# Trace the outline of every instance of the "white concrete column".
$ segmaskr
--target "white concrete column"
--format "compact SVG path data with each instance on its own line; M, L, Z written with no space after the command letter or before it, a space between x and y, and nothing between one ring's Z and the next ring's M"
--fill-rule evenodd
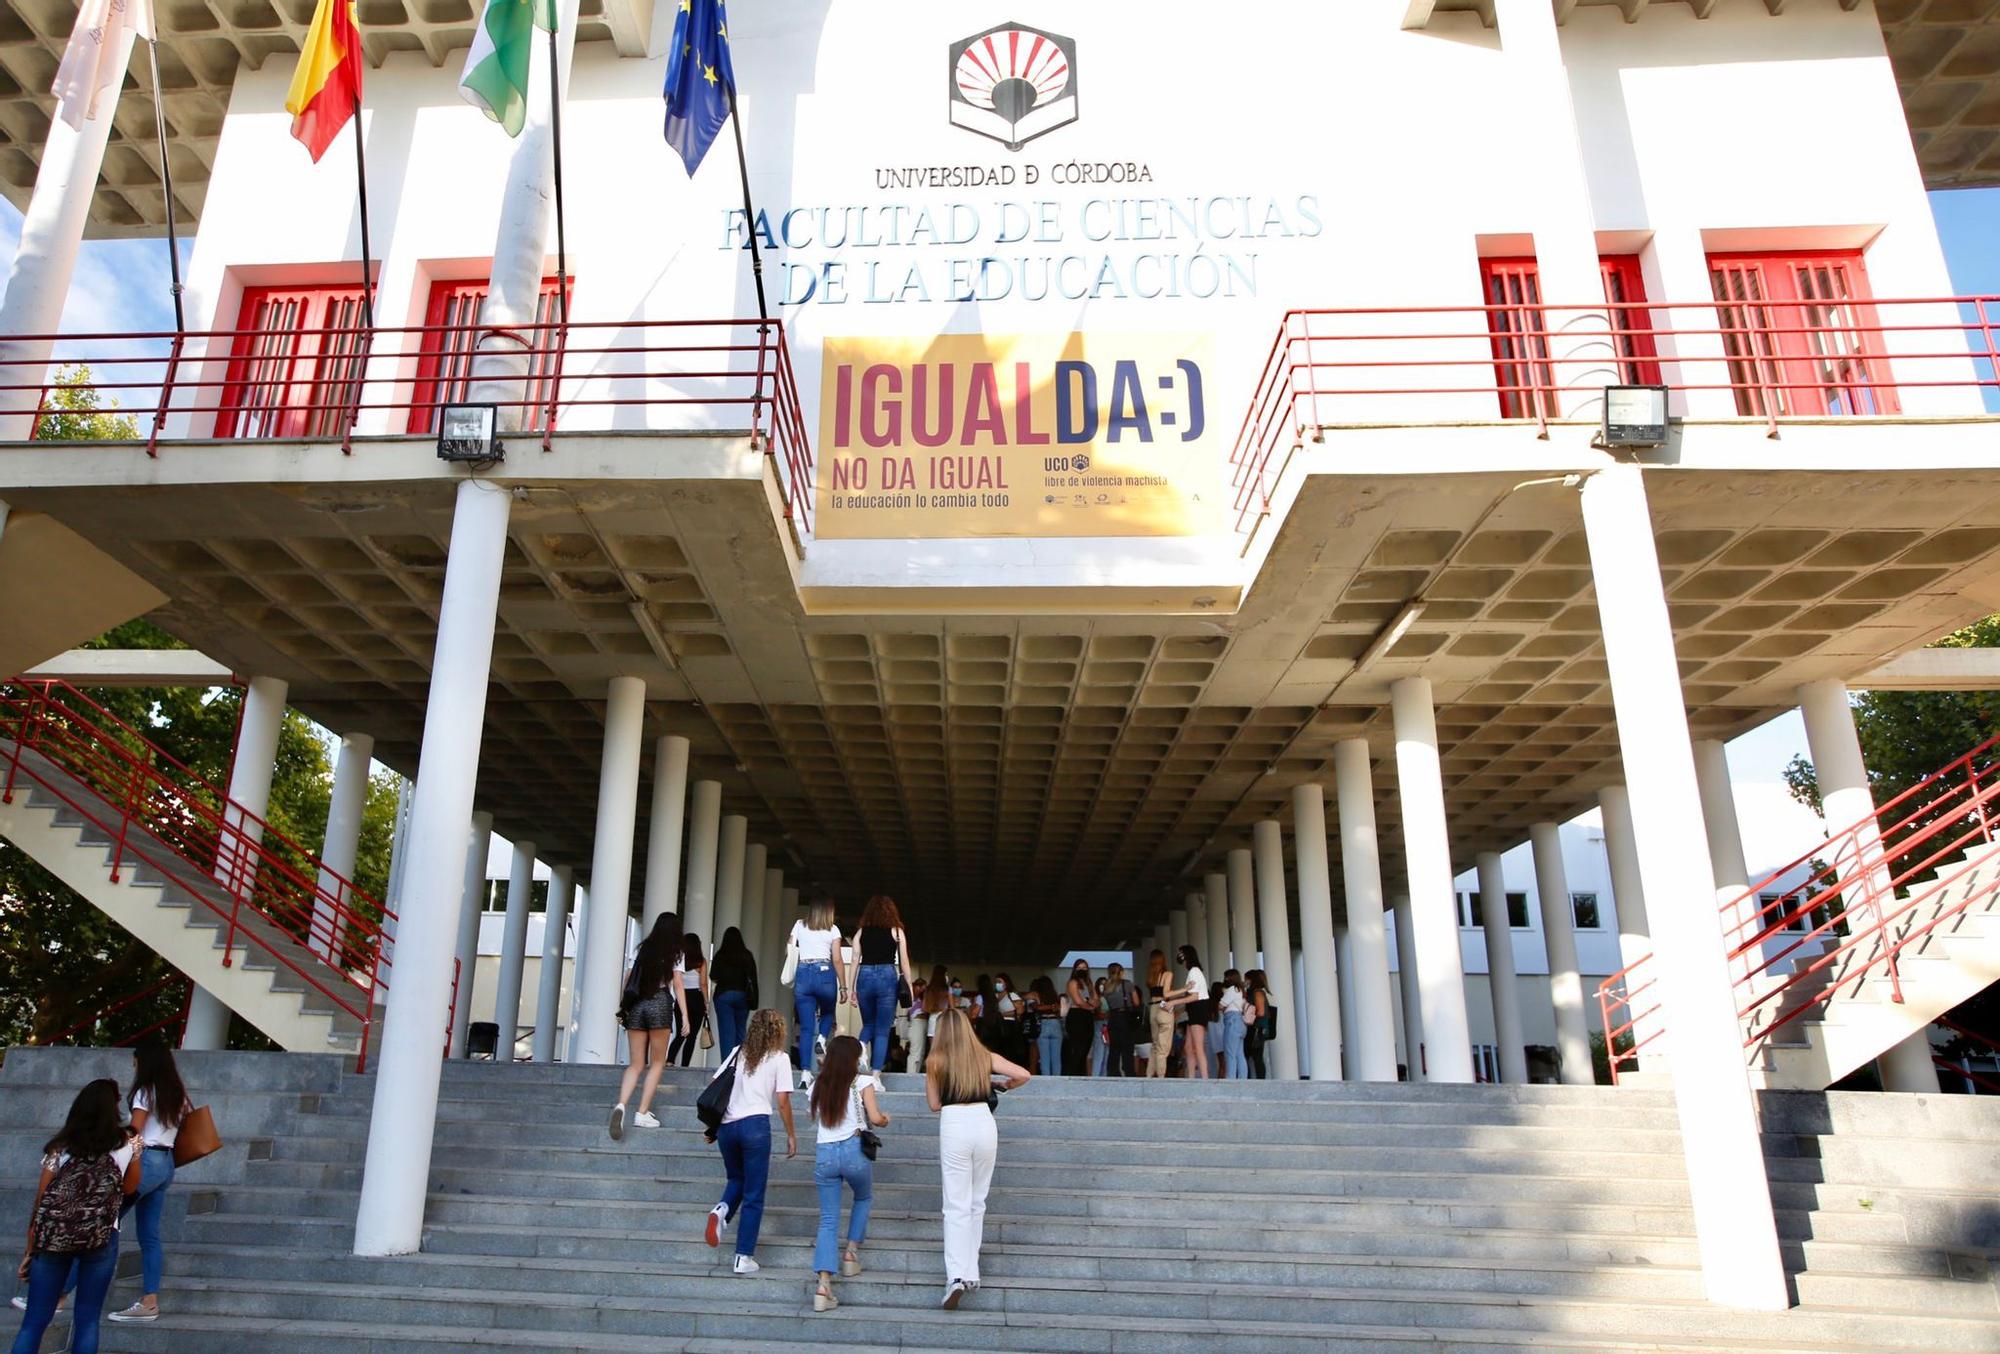
M558 1028L565 1023L560 999L565 958L568 916L574 889L572 867L557 866L552 869L548 892L534 1030L531 1043L531 1055L534 1062L545 1063L555 1060Z
M472 1000L476 982L478 943L482 918L490 887L487 874L492 822L492 814L481 811L472 814L462 869L456 925L455 970L447 976L447 998L452 1007L451 1028L451 1051L454 1058L467 1057Z
M1268 1069L1272 1079L1282 1081L1298 1080L1300 1068L1297 1034L1299 1016L1293 978L1289 908L1283 854L1282 827L1276 819L1266 819L1253 826L1253 870L1258 906L1263 968L1270 986L1268 999L1277 1007L1276 1036L1270 1047Z
M586 882L579 879L576 884L572 908L572 930L575 937L575 951L571 963L571 996L568 1005L568 1033L563 1054L564 1062L575 1061L576 1037L581 1016L582 995L581 976L586 970L589 936L590 891Z
M352 882L369 782L374 737L366 734L348 734L342 738L336 757L333 780L320 858L321 864L312 927L312 948L339 964L353 912L343 881Z
M1249 847L1230 849L1226 858L1227 889L1230 915L1230 940L1233 962L1231 966L1244 973L1258 966L1257 924L1252 852Z
M1303 965L1303 994L1309 1079L1322 1081L1339 1081L1341 1037L1337 960L1334 939L1323 789L1315 783L1293 787L1294 838Z
M789 934L791 926L800 917L800 888L787 885L782 891L777 928L778 942L774 967L769 984L770 995L762 997L762 1004L784 1010L789 1007L790 998L778 981L785 952L785 939Z
M753 844L746 852L743 891L743 902L740 917L729 924L737 927L752 953L756 952L766 919L765 901L768 888L767 848L761 844ZM720 934L728 929L728 925L722 925L716 943L720 945Z
M1482 924L1488 961L1489 984L1494 1014L1500 1080L1512 1084L1524 1084L1528 1081L1516 962L1513 947L1502 855L1491 851L1479 853L1476 859Z
M41 152L34 190L22 219L18 243L0 307L1 384L25 387L0 393L0 441L19 441L28 439L54 344L48 337L58 331L123 83L122 75L101 91L95 117L85 117L79 131L58 117L52 118ZM129 64L136 32L131 24L118 25L110 62L121 74Z
M1431 687L1427 678L1411 677L1392 683L1391 696L1411 917L1418 955L1428 1082L1470 1083L1474 1078L1455 896Z
M1343 992L1351 992L1352 1021L1343 1018L1349 1080L1392 1081L1396 1079L1394 1008L1390 987L1379 847L1369 750L1365 739L1349 739L1336 744L1334 760L1349 950L1340 968Z
M1619 929L1620 968L1630 968L1653 953L1650 924L1640 871L1628 791L1621 784L1604 787L1598 798L1604 827L1607 862ZM1644 1044L1637 1066L1651 1072L1667 1071L1669 1061L1659 1011L1658 963L1649 963L1620 982L1629 1004L1611 1010L1613 1024L1633 1022L1629 1035L1635 1046ZM1634 984L1638 986L1636 1000L1631 1000Z
M756 948L758 966L760 1005L773 1003L782 986L779 980L782 972L784 936L789 931L790 919L786 914L783 898L785 873L781 868L767 868L763 920Z
M740 920L747 861L747 820L743 815L724 816L721 822L716 883L713 910L704 927L686 926L701 936L703 943L711 954L723 928Z
M1559 828L1555 823L1532 824L1530 835L1550 977L1562 1084L1591 1085L1595 1083L1574 926L1574 917Z
M1789 1304L1754 1105L1742 1055L1742 1041L1719 917L1711 905L1713 875L1673 641L1642 473L1637 465L1617 464L1598 471L1582 484L1581 502L1645 895L1656 904L1686 900L1655 933L1680 1126L1707 1297L1724 1305L1780 1311Z
M511 490L470 476L459 483L429 689L396 954L394 991L381 1040L369 1137L354 1239L357 1255L409 1254L419 1249L442 1060L441 1032L446 1028L452 978L452 944L458 918L450 904L461 897L467 827L471 820Z
M1399 991L1403 1018L1404 1044L1404 1060L1409 1081L1416 1082L1426 1080L1422 1004L1414 926L1409 897L1397 896L1393 905L1398 966Z
M256 848L262 840L288 688L284 680L258 676L247 683L228 785L223 830L218 843L214 877L232 892L249 900L254 891L258 857ZM180 1046L193 1051L226 1048L231 1012L213 993L197 985L191 997ZM59 120L53 125L68 130ZM18 379L7 375L0 382Z
M606 708L606 726L601 764L591 879L593 903L588 919L590 935L585 967L575 981L582 992L578 1037L570 1061L608 1065L617 1059L619 1041L616 1014L622 985L636 821L639 766L643 750L644 680L633 675L610 679Z
M690 748L689 739L678 735L665 735L655 741L646 874L643 893L642 934L648 934L660 914L675 909L679 898Z
M388 878L383 901L392 914L384 919L382 950L384 962L379 979L386 989L393 983L393 953L398 917L403 907L404 883L409 851L409 829L415 794L415 782L397 774L397 795Z
M1297 1037L1297 1056L1304 1076L1309 1078L1309 1070L1313 1064L1312 1054L1311 1021L1308 1014L1294 1024ZM1305 957L1301 951L1293 954L1293 978L1294 990L1302 995L1308 990Z
M507 897L499 972L497 977L495 1022L498 1026L495 1061L513 1062L519 1034L519 1010L524 978L525 950L537 847L532 840L514 842Z
M1941 1090L1929 1036L1929 1027L1925 1026L1878 1057L1876 1061L1884 1090L1899 1093L1938 1094Z
M1203 876L1206 937L1202 952L1211 982L1220 980L1225 970L1230 967L1230 947L1229 904L1226 873L1210 872Z
M550 100L540 93L529 99L525 123L511 154L492 257L489 292L479 312L480 331L474 359L470 401L498 404L500 429L510 432L524 426L522 402L528 390L529 351L517 331L535 321L547 263L554 189ZM559 0L556 37L565 103L577 26L578 0ZM547 91L551 76L547 43L536 33L530 45L529 90ZM599 896L610 897L599 880Z
M702 780L695 783L692 790L687 836L687 867L681 915L683 930L694 930L706 937L708 928L713 921L721 822L719 781Z
M1719 740L1698 740L1691 744L1714 878L1716 904L1725 917L1725 941L1732 952L1751 942L1757 935L1759 903L1747 897L1748 872L1724 745ZM1732 971L1741 976L1757 966L1757 954L1753 950L1735 961Z
M1337 922L1334 927L1334 946L1341 1045L1341 1061L1343 1080L1358 1080L1358 1061L1354 1050L1355 1034L1359 1018L1354 1000L1355 992L1353 980L1351 940L1346 922Z
M1170 969L1177 969L1179 964L1178 950L1189 943L1190 927L1189 910L1184 907L1169 911L1169 926L1171 945L1168 957ZM1191 898L1195 895L1187 895Z
M1873 923L1863 920L1859 906L1868 896L1887 897L1890 891L1890 873L1884 861L1874 803L1845 685L1834 679L1804 684L1797 689L1827 829L1836 836L1859 824L1852 849L1838 852L1832 863L1840 881L1843 904L1851 913L1850 922L1857 930Z

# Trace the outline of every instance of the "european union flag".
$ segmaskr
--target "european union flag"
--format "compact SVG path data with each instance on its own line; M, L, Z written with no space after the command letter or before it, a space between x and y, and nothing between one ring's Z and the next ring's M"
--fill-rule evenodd
M665 139L681 157L691 177L729 116L735 88L729 53L724 7L720 0L679 0L665 81Z

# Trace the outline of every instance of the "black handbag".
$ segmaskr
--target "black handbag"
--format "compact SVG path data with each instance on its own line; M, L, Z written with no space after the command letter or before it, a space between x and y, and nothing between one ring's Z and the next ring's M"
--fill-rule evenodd
M899 977L897 981L895 999L899 1008L909 1008L914 1000L910 985L906 979Z
M740 1047L730 1057L703 1090L696 1102L696 1114L706 1133L712 1136L718 1131L724 1120L733 1094L737 1063L740 1052Z
M618 1012L618 1018L621 1024L626 1022L631 1012L639 1003L639 974L640 964L635 960L628 974L623 987Z
M1267 1003L1266 1012L1254 1022L1259 1038L1267 1043L1276 1040L1276 1019L1278 1008L1274 1005Z
M881 1146L881 1137L871 1129L863 1129L858 1132L857 1136L862 1153L866 1159L872 1161L876 1160Z

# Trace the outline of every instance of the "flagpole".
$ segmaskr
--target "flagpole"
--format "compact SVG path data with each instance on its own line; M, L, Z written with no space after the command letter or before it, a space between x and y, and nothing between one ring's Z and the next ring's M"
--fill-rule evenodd
M148 41L158 151L160 159L172 294L176 335L185 333L183 285L179 269L175 204L168 153L161 84L157 56L157 35Z
M747 177L747 162L733 84L725 83L724 88L735 138L744 209L753 265L753 274L760 317L768 325L769 317L764 284L762 263L751 193Z
M366 170L361 99L357 90L353 99L353 122L359 211L364 313L364 322L371 335L375 325L373 302L374 285L366 183Z
M566 243L562 157L561 109L562 99L559 57L560 46L556 30L557 24L553 21L547 31L550 63L550 110L558 271L558 314L566 333L568 318Z

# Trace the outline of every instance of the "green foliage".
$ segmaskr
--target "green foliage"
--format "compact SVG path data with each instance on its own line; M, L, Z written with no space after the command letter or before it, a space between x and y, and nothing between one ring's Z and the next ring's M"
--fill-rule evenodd
M84 441L132 440L139 436L138 423L132 415L115 413L119 406L115 397L107 396L93 385L93 375L90 366L80 365L57 368L34 433L37 440Z
M1594 1075L1597 1085L1612 1085L1609 1053L1607 1049L1605 1036L1602 1031L1590 1031L1589 1038ZM1629 1056L1634 1046L1634 1041L1630 1032L1617 1035L1616 1047L1621 1057L1622 1070L1629 1072L1639 1069L1634 1067Z
M0 842L0 1046L54 1036L131 994L171 976L167 965L62 882L8 843ZM85 693L152 743L215 786L227 783L242 693L234 688L105 688ZM301 715L288 710L282 725L267 819L314 858L321 848L331 789L331 752L321 733ZM381 774L371 779L357 859L356 883L378 898L386 884L395 802L395 778ZM156 998L123 1011L79 1042L114 1042L120 1037L177 1012L181 986L173 982ZM144 620L134 620L91 642L97 648L180 648L180 643ZM268 1041L240 1020L231 1035L234 1047L268 1047Z

